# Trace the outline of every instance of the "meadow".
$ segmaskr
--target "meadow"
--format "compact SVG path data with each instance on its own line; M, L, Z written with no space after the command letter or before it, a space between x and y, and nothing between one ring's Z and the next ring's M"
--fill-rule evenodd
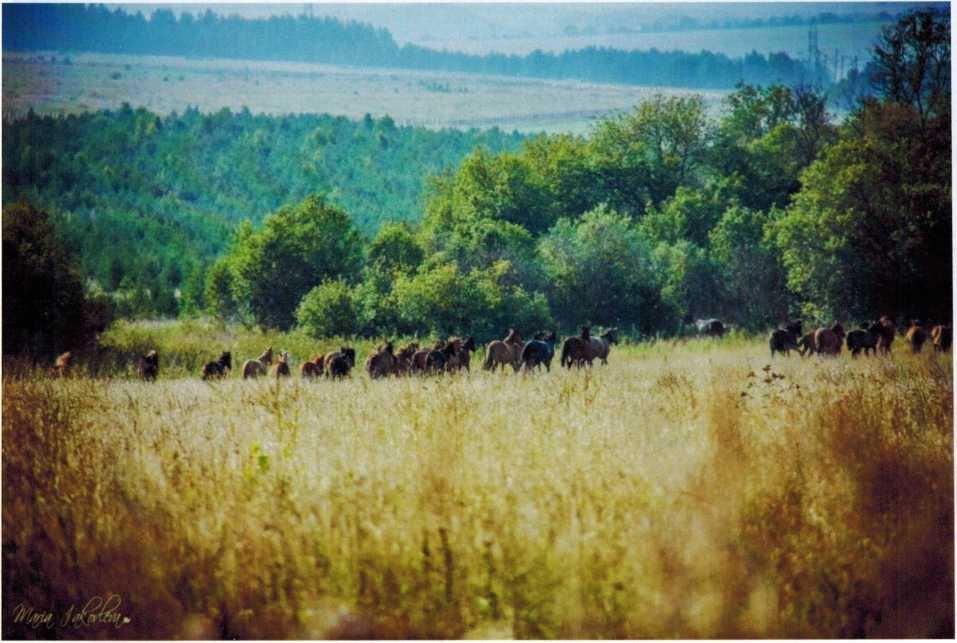
M108 332L95 374L55 380L22 365L5 363L3 386L3 633L5 637L486 638L954 636L953 383L951 355L909 354L900 340L887 358L769 358L765 339L740 336L627 344L613 348L608 366L525 375L473 372L456 376L371 381L360 369L346 382L244 381L201 382L194 364L230 347L238 361L258 354L267 343L290 350L294 364L323 347L303 336L269 334L195 322L124 324ZM72 606L113 593L121 599L114 612L129 619L33 629L8 611L20 603L61 616ZM155 385L135 381L120 360L148 345L160 349L162 373ZM360 364L372 344L362 343Z
M682 95L702 94L715 114L726 91L696 91L663 87L643 87L432 72L422 72L301 63L62 53L17 54L3 53L3 116L9 120L30 110L43 114L67 114L118 108L125 102L163 115L193 106L207 113L225 108L269 114L327 113L359 120L367 113L375 117L391 116L399 125L462 129L498 127L506 131L587 133L599 118L628 109L654 94Z

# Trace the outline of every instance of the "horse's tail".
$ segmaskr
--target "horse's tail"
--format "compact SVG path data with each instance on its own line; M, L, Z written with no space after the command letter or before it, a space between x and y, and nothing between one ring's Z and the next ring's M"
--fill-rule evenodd
M486 349L486 353L485 358L483 365L483 369L487 371L491 369L493 365L493 352L492 345L491 342Z
M529 361L532 357L532 342L528 342L522 349L520 353L520 361L525 362Z
M561 361L561 366L571 365L571 349L570 342L566 341L562 346Z

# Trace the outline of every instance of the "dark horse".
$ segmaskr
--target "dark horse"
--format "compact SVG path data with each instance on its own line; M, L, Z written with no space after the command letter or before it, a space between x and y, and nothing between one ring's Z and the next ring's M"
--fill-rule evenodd
M140 375L143 380L148 381L155 381L157 377L159 368L159 360L157 350L151 350L145 355L141 357L140 364Z
M220 379L226 376L227 372L231 369L231 353L225 350L216 361L208 362L203 366L202 373L202 379L205 381L211 379Z
M590 366L594 357L592 354L590 327L586 326L582 328L580 336L566 338L563 344L562 352L560 361L561 365L570 368L573 364L581 367L587 362Z
M526 343L522 351L521 356L523 367L526 371L530 371L534 368L537 368L544 364L547 371L550 371L550 364L554 356L557 339L556 333L553 331L547 334L541 333L541 337L538 337Z

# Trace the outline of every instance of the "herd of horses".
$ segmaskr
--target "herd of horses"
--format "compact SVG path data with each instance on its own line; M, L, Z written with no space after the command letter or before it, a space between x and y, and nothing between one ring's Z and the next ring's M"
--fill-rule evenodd
M914 353L919 353L929 340L936 352L948 352L952 344L952 325L932 324L929 331L916 319L900 329L889 317L883 316L875 322L867 322L846 333L840 322L804 334L801 321L793 322L770 332L769 343L772 358L778 353L788 356L793 349L801 355L837 356L845 343L850 355L889 354L896 336L901 335ZM424 348L415 340L397 350L392 341L386 341L374 350L365 360L365 369L371 379L470 371L472 354L479 349L474 338L451 337ZM482 364L484 370L493 372L510 368L515 372L532 372L544 367L549 372L559 340L555 331L542 331L526 342L514 328L502 340L489 341ZM566 368L591 366L596 359L607 365L611 346L618 343L618 330L613 327L594 337L587 325L577 336L568 337L563 341L560 353L560 365ZM299 374L304 379L349 377L356 364L356 349L342 345L338 350L316 355L299 366ZM279 378L292 376L288 352L282 351L276 358L270 346L256 358L245 360L240 371L244 380L266 376ZM229 375L233 368L231 352L225 351L215 360L204 363L200 377L205 381L221 379ZM139 357L138 375L145 381L155 381L159 373L159 354L155 349ZM695 320L699 334L718 338L725 334L727 326L717 319ZM68 375L73 365L73 354L67 351L57 358L50 372L55 378Z
M871 354L889 354L895 338L899 332L896 324L886 315L873 322L862 323L859 328L846 332L839 322L830 327L822 327L804 334L801 322L794 322L770 332L769 343L772 359L777 352L788 356L793 349L803 356L814 355L837 356L845 343L852 357ZM928 332L919 320L912 320L906 328L901 328L900 333L913 353L920 353L925 343L930 340L936 352L948 352L952 344L952 325L934 324Z
M396 350L393 341L386 341L368 356L364 368L372 380L391 376L430 375L471 370L472 354L479 349L474 338L451 337L424 348L416 340ZM515 372L540 370L542 366L549 371L556 352L557 336L556 331L542 331L526 342L515 329L510 329L504 339L491 341L486 348L482 369L493 372L510 368ZM567 368L589 366L597 359L606 365L611 345L618 342L618 329L609 329L597 337L592 337L590 327L583 327L580 335L567 338L562 345L560 363ZM353 347L343 346L337 350L317 355L299 366L302 379L328 378L339 379L349 376L356 363L356 351ZM288 353L283 351L275 362L272 347L268 347L258 358L244 361L241 371L242 379L251 379L267 375L277 378L291 376ZM205 363L200 374L203 380L219 379L228 375L232 368L232 357L230 351L224 351L217 360ZM146 355L140 361L140 372L143 379L156 379L146 377ZM155 358L155 350L148 353Z

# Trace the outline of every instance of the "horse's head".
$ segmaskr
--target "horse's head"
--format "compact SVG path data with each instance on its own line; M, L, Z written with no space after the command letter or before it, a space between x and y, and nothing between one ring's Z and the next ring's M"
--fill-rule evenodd
M591 327L589 326L583 326L581 329L581 338L585 340L586 340L590 339L591 333Z
M605 340L609 344L618 344L618 328L612 328L607 330L601 335L601 339Z
M475 341L473 336L469 336L462 345L462 349L468 351L476 351L476 346Z
M224 351L219 358L218 362L219 362L221 366L231 369L231 353L228 351Z
M354 348L348 347L342 347L341 352L347 359L349 361L350 367L355 367L355 360L356 352Z

